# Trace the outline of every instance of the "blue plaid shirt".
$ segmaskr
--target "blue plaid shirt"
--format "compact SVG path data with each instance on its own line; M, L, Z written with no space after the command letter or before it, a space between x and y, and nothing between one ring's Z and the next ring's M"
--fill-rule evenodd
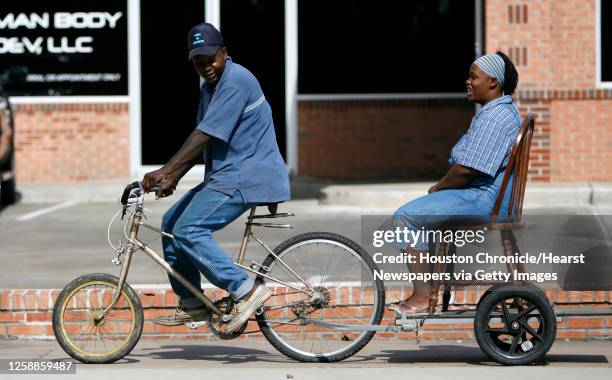
M488 180L484 178L474 182L490 182L507 166L510 154L521 124L521 118L519 112L512 102L512 96L505 95L484 105L473 118L468 130L452 149L448 165L460 164L477 170L489 176Z

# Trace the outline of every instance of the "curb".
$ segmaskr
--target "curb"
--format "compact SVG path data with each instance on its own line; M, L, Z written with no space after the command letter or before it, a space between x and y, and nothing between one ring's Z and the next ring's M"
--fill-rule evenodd
M321 190L324 195L322 203L332 205L355 206L368 208L396 209L404 204L419 197L426 195L428 189L435 183L414 183L410 184L399 183L395 184L345 185L334 185L325 187ZM524 204L524 208L581 207L612 205L612 183L578 183L566 184L556 183L554 184L531 184L527 186Z
M320 181L300 178L292 179L292 199L309 199L320 197L320 203L325 205L357 207L371 209L396 209L409 201L427 194L427 190L434 184L434 182L353 184L330 185L328 181ZM524 208L532 208L608 206L612 206L612 183L604 182L594 182L590 183L554 183L544 184L540 183L528 184L524 204ZM17 189L22 195L22 203L54 203L71 201L82 202L113 202L119 198L126 184L134 181L127 178L83 183L20 184ZM200 178L188 177L180 182L173 197L159 200L163 202L170 202L201 182Z
M115 179L106 181L79 183L27 184L18 184L18 189L22 197L21 202L30 204L45 203L54 203L72 201L84 203L102 203L117 202L121 195L125 186L136 180L127 179ZM187 179L180 183L175 192L176 195L181 195L199 183L197 179ZM169 202L172 200L161 198L160 202Z

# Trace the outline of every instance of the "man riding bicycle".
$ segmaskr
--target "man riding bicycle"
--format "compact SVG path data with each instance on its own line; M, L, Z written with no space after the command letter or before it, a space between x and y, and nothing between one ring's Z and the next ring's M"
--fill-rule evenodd
M156 198L171 195L179 181L204 153L206 174L203 182L189 191L165 213L162 222L162 230L173 235L174 239L164 236L162 240L165 260L199 290L200 288L200 272L213 284L228 291L236 303L236 315L226 327L227 332L236 331L272 294L263 284L256 284L243 268L238 267L213 239L212 234L227 225L249 209L260 203L274 203L288 200L290 196L288 174L276 141L271 109L256 78L245 68L233 62L228 55L220 33L212 24L202 23L193 27L188 34L189 59L193 62L196 71L206 81L202 87L196 127L180 149L162 168L146 174L142 182L145 192L157 186ZM177 325L206 318L207 311L201 301L170 275L171 286L180 299L179 306L172 314L157 316L153 322L164 325Z

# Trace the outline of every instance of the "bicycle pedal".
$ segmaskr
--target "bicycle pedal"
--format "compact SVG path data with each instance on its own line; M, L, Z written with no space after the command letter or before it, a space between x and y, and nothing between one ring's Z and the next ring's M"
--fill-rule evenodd
M396 320L396 326L399 326L402 331L405 332L409 332L416 331L420 325L419 321L412 319L414 320Z
M206 321L193 321L195 322L190 322L186 323L188 328L191 329L197 329L197 328L208 324L207 323Z
M399 317L395 319L395 325L400 327L402 331L407 332L416 331L419 327L423 325L427 314L408 314L408 316L404 310Z
M394 307L388 307L389 310L395 312L396 316L395 321L395 325L400 327L402 331L416 331L419 327L423 325L424 321L427 317L429 313L408 313L407 311Z

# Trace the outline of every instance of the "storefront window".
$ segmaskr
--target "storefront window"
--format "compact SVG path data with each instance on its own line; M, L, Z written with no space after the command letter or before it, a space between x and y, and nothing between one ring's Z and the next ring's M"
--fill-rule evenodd
M188 59L187 34L191 27L204 21L204 3L200 0L183 0L180 6L168 6L160 2L141 0L140 5L141 34L140 41L141 47L142 161L143 165L158 165L166 163L179 148L196 126L197 108L200 96L199 85L199 78L192 64Z
M299 72L298 93L303 94L381 93L433 93L462 92L464 88L463 80L474 57L475 29L475 1L441 0L361 0L339 1L317 0L299 0Z
M277 141L283 155L285 151L285 46L284 1L276 0L234 0L220 2L222 34L229 54L235 62L241 64L253 73L259 82L264 92L266 99L271 106Z

